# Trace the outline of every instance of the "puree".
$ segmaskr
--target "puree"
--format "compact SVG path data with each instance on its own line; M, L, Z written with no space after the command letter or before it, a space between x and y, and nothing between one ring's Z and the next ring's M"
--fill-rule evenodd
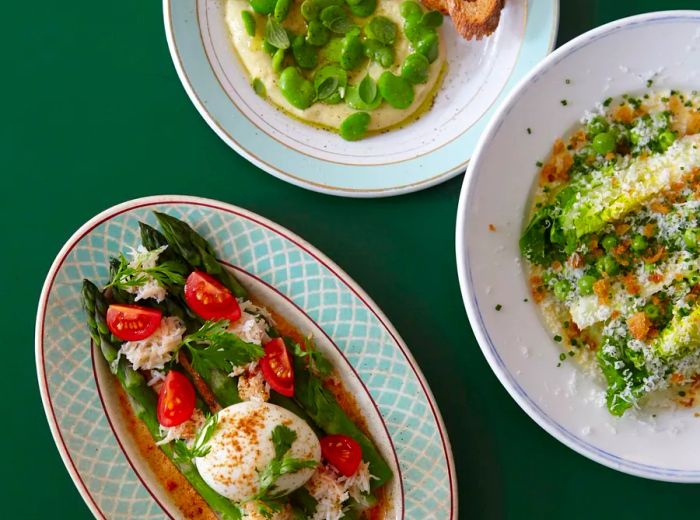
M345 119L357 111L343 102L332 104L316 102L306 109L300 109L291 105L282 93L278 85L279 74L273 70L272 57L264 48L263 42L265 31L266 16L255 14L256 26L255 35L251 37L247 32L241 15L243 11L252 12L249 2L245 0L226 0L226 21L230 31L233 45L251 80L258 78L264 85L267 98L274 104L302 121L329 129L338 130ZM395 127L414 119L427 108L439 85L445 62L444 45L440 37L438 56L429 66L427 81L413 86L414 100L406 109L393 108L385 101L376 109L369 111L371 118L366 131L375 132ZM357 85L367 73L376 80L387 69L399 76L405 59L412 51L411 44L403 33L403 21L400 11L402 0L380 0L373 14L366 18L352 18L361 27L374 16L381 15L393 21L399 28L394 45L395 59L392 67L385 69L376 62L366 59L357 69L348 71L348 85ZM295 0L283 25L298 34L303 34L307 23L300 13L300 0ZM321 50L318 68L324 65ZM313 71L304 71L306 77L313 77Z

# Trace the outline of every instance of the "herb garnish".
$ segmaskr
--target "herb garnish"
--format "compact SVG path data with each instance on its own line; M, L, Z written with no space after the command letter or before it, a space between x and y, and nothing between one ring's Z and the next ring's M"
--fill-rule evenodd
M150 279L154 279L161 287L167 288L177 286L181 286L185 284L184 274L186 273L185 268L180 262L170 261L166 261L152 267L130 267L129 262L123 254L119 254L119 264L115 271L114 275L107 287L112 287L124 290L128 288L134 288L139 287L147 283ZM157 255L164 251L167 246L162 247L144 254L145 255Z
M217 424L218 418L216 414L207 418L197 434L191 447L188 447L186 443L182 440L178 440L174 441L173 446L176 461L182 463L188 463L194 458L203 457L209 453L210 447L206 445L211 439L214 433Z
M185 337L181 345L187 347L192 357L192 367L198 372L209 369L216 369L228 372L235 366L243 365L259 359L264 355L264 350L258 345L246 342L228 330L229 323L228 319L218 321L208 321L197 331Z
M309 369L316 375L324 377L330 375L332 369L332 365L316 347L310 338L305 338L303 347L298 344L294 343L294 354L300 358L308 358Z

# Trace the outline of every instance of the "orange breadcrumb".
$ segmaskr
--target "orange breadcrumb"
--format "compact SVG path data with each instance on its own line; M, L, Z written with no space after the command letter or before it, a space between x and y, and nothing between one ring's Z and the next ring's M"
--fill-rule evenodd
M646 313L640 311L634 314L627 319L627 325L631 335L639 340L644 340L648 335L652 326L651 320L649 318Z
M596 281L593 285L593 289L594 293L598 296L598 300L600 304L604 305L608 305L610 302L609 289L610 291L610 285L607 279L601 279Z

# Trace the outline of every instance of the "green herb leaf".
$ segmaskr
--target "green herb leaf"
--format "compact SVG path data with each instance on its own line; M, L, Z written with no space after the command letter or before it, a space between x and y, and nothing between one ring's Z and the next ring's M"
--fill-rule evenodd
M149 268L142 267L143 263L149 260L150 255L157 256L165 250L168 246L164 246L155 250L144 253L139 253L137 258L136 267L130 267L130 262L121 253L119 257L119 264L112 279L106 287L114 287L118 289L137 288L142 286L152 279L156 281L160 286L167 289L184 286L185 280L184 276L187 272L187 267L181 263L176 261L166 261Z
M310 370L315 374L326 378L332 371L332 365L327 359L316 347L310 338L306 338L303 347L298 344L294 343L294 354L300 358L307 358Z
M359 85L359 95L361 100L368 105L374 103L378 94L377 84L368 73L362 80Z
M317 96L318 100L323 100L329 97L337 90L339 83L338 77L334 76L328 76L323 80L317 88Z
M272 17L268 17L265 29L265 40L271 45L279 49L286 49L290 47L290 41L287 33L283 26L276 20Z
M297 436L296 432L284 425L278 425L272 430L271 437L275 450L276 458L282 458L290 449Z
M180 440L174 441L173 446L175 453L175 458L177 462L184 463L191 462L193 458L203 457L209 453L210 447L206 445L211 439L215 431L218 420L218 416L215 414L207 418L198 432L191 447L188 447L184 441Z
M229 323L228 319L218 321L208 321L197 331L185 337L181 345L188 348L191 355L193 368L197 371L209 369L216 369L228 372L235 366L243 365L259 359L265 354L261 346L246 342L228 330Z

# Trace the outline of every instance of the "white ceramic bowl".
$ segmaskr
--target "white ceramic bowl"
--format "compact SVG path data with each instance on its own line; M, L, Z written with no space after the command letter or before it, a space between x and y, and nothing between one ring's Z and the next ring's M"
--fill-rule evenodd
M696 449L700 433L700 419L693 416L697 409L670 409L652 414L641 409L620 419L610 416L598 398L603 390L602 383L586 376L575 363L567 362L557 367L560 350L542 323L534 303L523 301L530 296L518 247L538 169L535 163L549 155L553 141L569 131L587 111L606 98L645 90L648 79L653 79L653 88L700 90L700 11L677 11L646 14L620 20L590 31L555 51L515 88L483 134L468 169L458 208L456 240L458 270L465 306L481 348L496 375L519 405L544 429L571 448L596 461L623 472L654 479L683 482L700 482L700 450ZM489 223L497 228L489 232Z
M193 103L210 126L227 144L263 170L290 183L324 193L355 197L380 197L420 190L444 181L464 170L477 140L497 105L511 89L553 47L558 21L558 0L507 0L497 31L491 36L480 41L467 42L457 35L448 18L441 29L447 52L448 70L432 109L415 122L403 128L355 142L347 142L335 134L306 125L289 117L255 94L230 41L224 18L224 0L163 0L166 33L173 61L183 84Z

